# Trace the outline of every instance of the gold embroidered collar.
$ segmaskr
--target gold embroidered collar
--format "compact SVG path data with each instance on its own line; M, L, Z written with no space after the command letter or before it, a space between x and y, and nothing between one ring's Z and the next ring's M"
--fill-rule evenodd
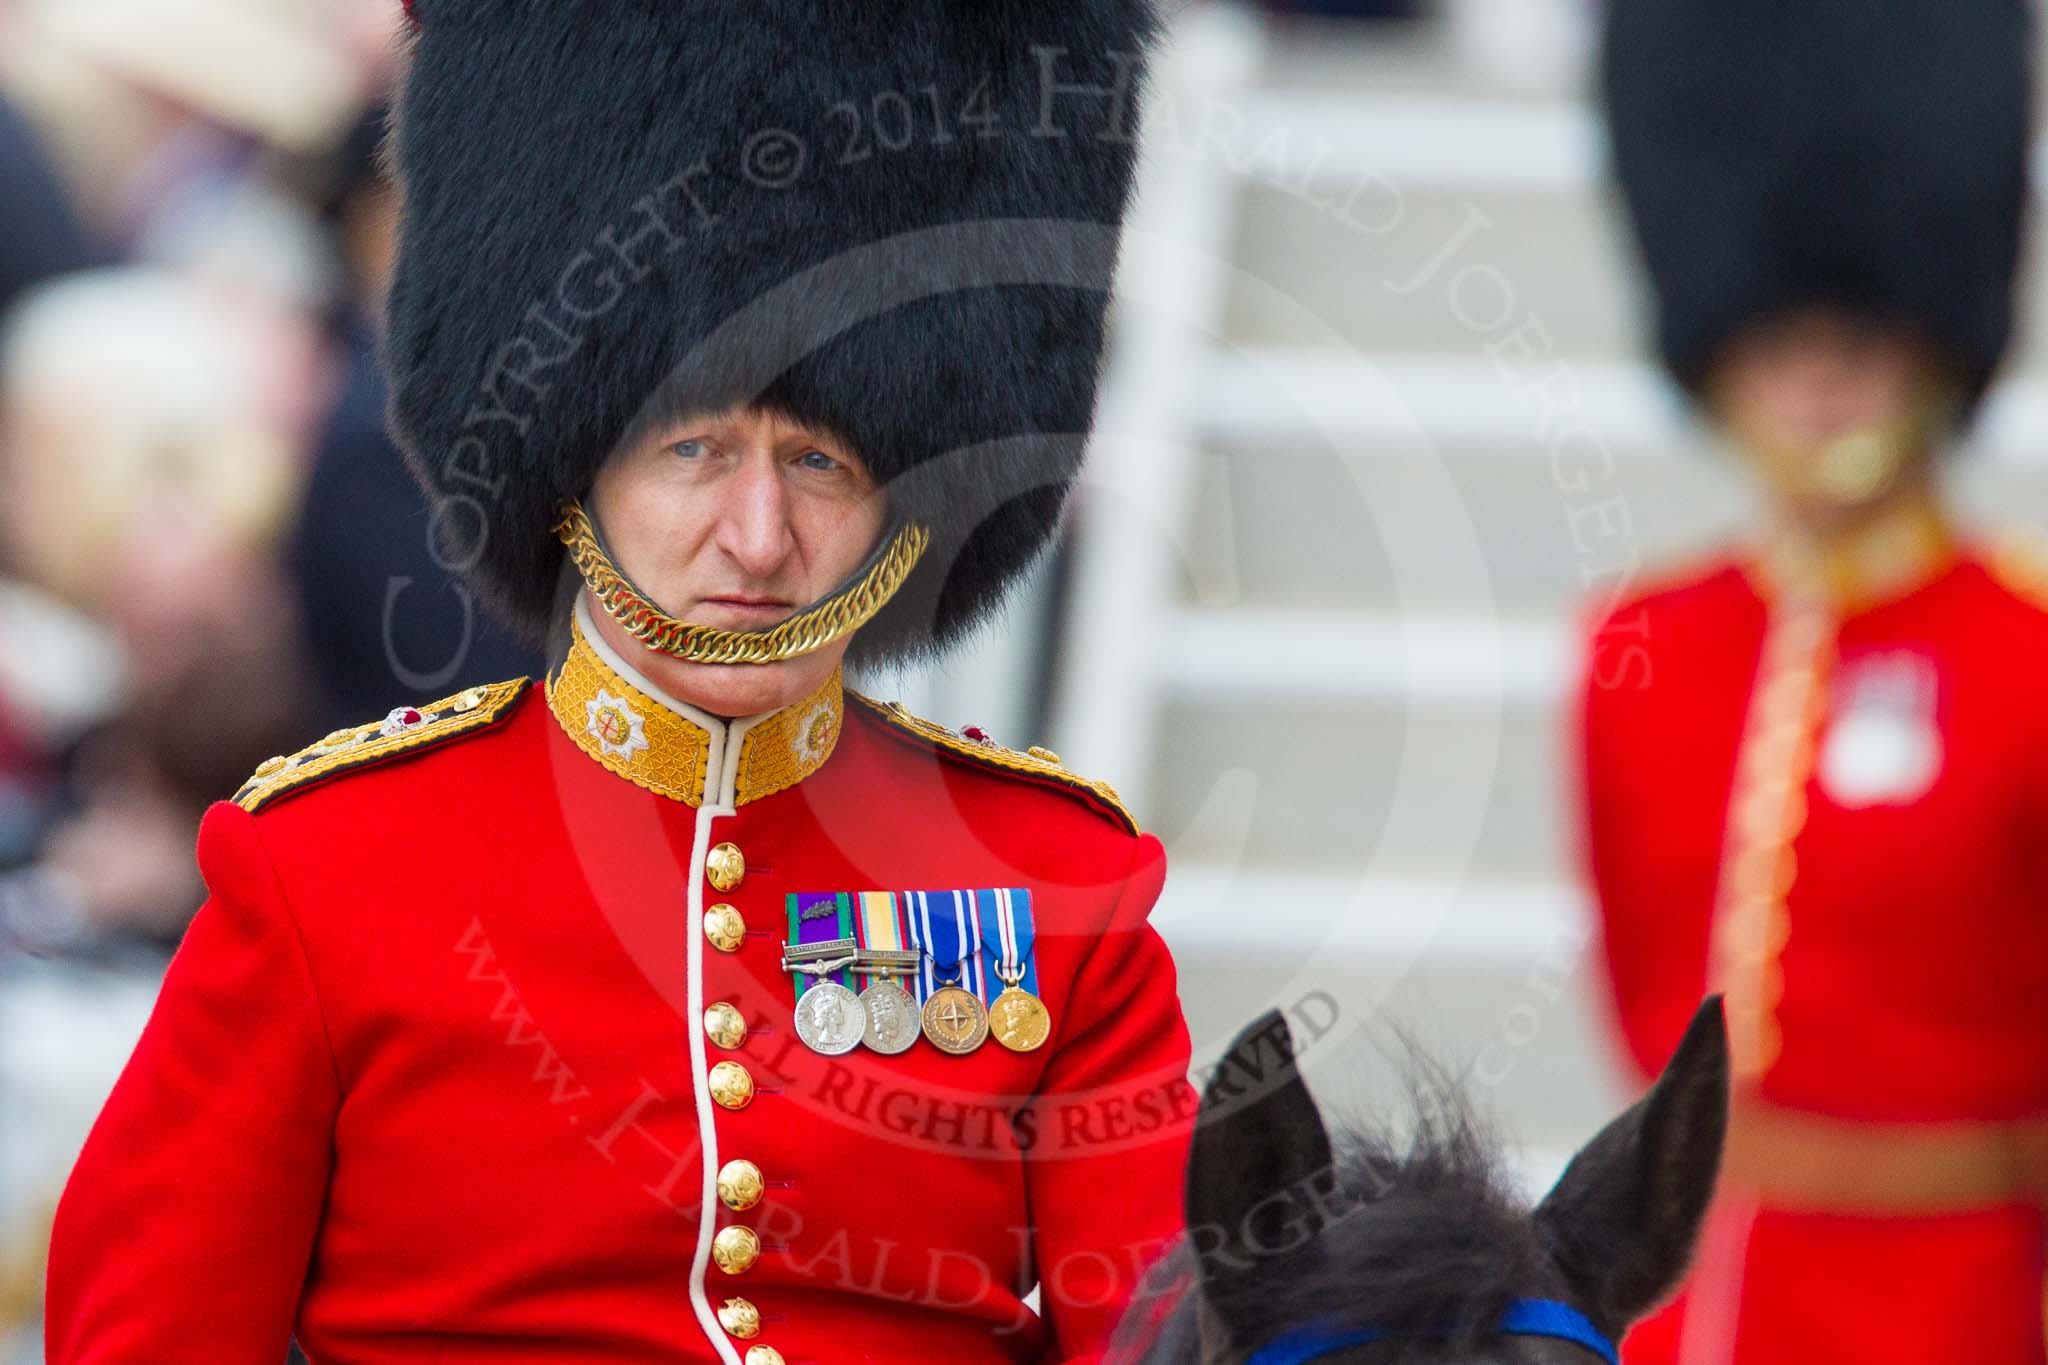
M728 798L737 806L801 783L826 762L836 745L843 716L843 681L839 669L807 698L775 712L727 721L663 695L653 684L596 640L579 596L567 655L545 682L548 706L565 732L591 758L628 781L694 807ZM735 741L740 747L730 794L720 791L725 776L710 771L713 756Z
M1799 596L1824 602L1848 615L1902 597L1935 578L1953 564L1957 555L1956 541L1948 521L1931 498L1913 496L1854 529L1822 539L1784 526L1748 555L1746 566L1761 593L1768 599Z

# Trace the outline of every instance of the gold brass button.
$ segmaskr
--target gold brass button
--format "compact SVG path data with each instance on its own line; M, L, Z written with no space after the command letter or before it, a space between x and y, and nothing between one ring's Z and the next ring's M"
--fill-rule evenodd
M726 1049L737 1048L745 1040L746 1028L744 1019L736 1008L728 1002L714 1002L704 1011L704 1023L706 1034L715 1045Z
M736 1211L744 1211L758 1204L763 1196L765 1185L762 1173L756 1164L743 1158L726 1162L720 1169L716 1178L717 1195L727 1207Z
M744 920L734 907L725 903L719 903L710 907L704 914L704 931L707 938L716 949L726 952L736 951L743 941L745 930Z
M765 1345L756 1345L748 1349L743 1360L743 1365L785 1365L784 1357L773 1348Z
M754 1096L755 1088L751 1075L743 1066L731 1061L721 1061L711 1068L707 1079L713 1100L726 1109L735 1110L746 1108Z
M758 1308L745 1298L733 1298L725 1301L716 1312L720 1323L729 1334L742 1339L751 1339L759 1334L761 1320Z
M735 844L723 842L709 849L706 862L706 875L713 888L720 892L728 892L738 886L745 876L746 864L744 856Z
M259 765L255 771L254 776L260 778L269 776L285 767L288 761L285 755L277 755L269 758Z
M760 1252L760 1243L757 1234L749 1227L734 1225L721 1229L715 1236L712 1248L713 1260L722 1272L733 1275L745 1273L755 1264Z

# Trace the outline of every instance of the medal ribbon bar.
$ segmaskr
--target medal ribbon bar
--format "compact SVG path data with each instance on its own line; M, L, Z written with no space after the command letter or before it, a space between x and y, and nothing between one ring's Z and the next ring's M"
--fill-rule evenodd
M996 965L994 973L1002 984L1015 985L1034 996L1039 991L1033 950L1035 931L1031 894L1028 888L993 888L974 893L981 906L980 921L983 941Z
M914 972L921 964L921 957L915 950L907 949L897 896L889 892L858 892L854 931L862 955L855 967L863 989L872 984L878 975L900 975ZM882 965L882 972L876 972L873 965Z
M927 998L939 986L952 983L986 1001L985 975L980 959L980 925L978 897L970 890L911 892L903 895L913 942L927 958L920 976L921 996Z
M850 897L844 893L798 893L787 896L788 936L785 963L789 964L845 954L850 960L854 949L854 920ZM801 972L792 972L796 994L799 1000L814 979L831 979L851 989L851 970L843 967L829 977L813 977ZM806 956L805 949L826 944L838 944L839 952Z

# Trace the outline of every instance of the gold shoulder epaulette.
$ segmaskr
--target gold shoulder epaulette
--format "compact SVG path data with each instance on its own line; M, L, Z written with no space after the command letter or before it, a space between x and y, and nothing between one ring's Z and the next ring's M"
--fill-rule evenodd
M2048 610L2048 546L2038 533L2024 528L2012 528L1993 536L1988 547L1987 564L1994 578L2016 596L2042 610Z
M845 695L878 716L893 729L976 764L1074 794L1136 835L1142 828L1111 785L1083 777L1065 768L1056 754L1037 745L1020 751L1004 747L976 730L956 731L916 715L898 702L882 702L848 689Z
M232 800L251 814L279 799L337 774L444 742L486 728L502 717L531 683L525 677L471 688L422 707L397 707L380 720L338 730L294 754L271 757L258 767Z

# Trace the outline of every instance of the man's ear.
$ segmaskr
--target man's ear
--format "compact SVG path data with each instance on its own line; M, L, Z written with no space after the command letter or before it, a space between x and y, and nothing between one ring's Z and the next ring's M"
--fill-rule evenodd
M1271 1272L1276 1259L1307 1252L1320 1232L1334 1177L1331 1145L1318 1110L1299 1074L1291 1032L1280 1012L1269 1010L1240 1033L1206 1084L1192 1140L1184 1209L1203 1287L1211 1303L1240 1338L1265 1326L1255 1321L1237 1322L1249 1286Z
M1688 1267L1716 1182L1729 1115L1729 1059L1721 998L1714 995L1701 1006L1661 1076L1646 1097L1614 1121L1581 1150L1534 1213L1537 1226L1574 1298L1603 1329L1618 1335L1674 1288Z

